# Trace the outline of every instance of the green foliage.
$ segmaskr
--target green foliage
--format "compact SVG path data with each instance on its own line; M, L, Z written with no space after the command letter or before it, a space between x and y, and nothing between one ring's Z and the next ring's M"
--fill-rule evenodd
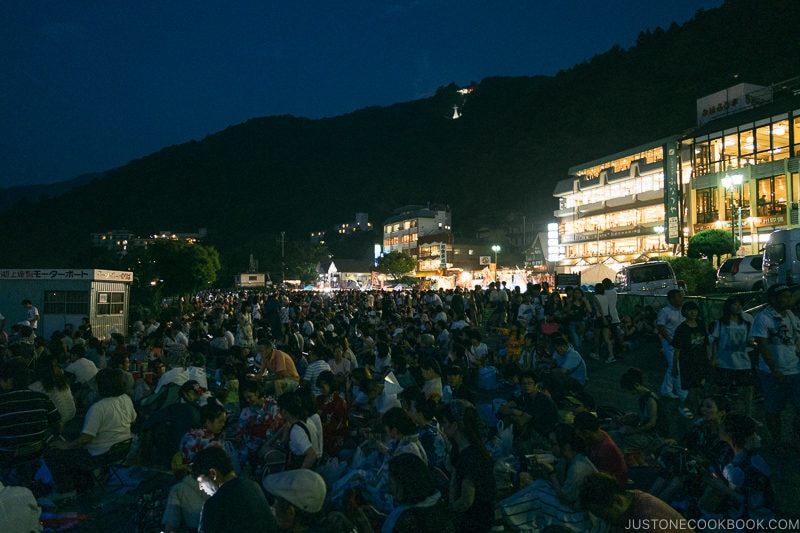
M671 264L677 279L685 283L687 292L692 295L712 293L715 289L716 275L716 271L710 261L696 258L686 257L682 257L662 256L655 259L667 261Z
M155 298L162 296L178 296L188 294L212 287L221 268L218 251L213 247L173 240L159 240L144 248L135 248L126 256L125 261L130 269L134 271L134 289L151 290Z
M705 257L712 259L716 256L718 266L722 255L730 254L734 248L738 248L739 245L738 238L734 246L732 235L729 231L718 229L708 229L697 233L689 239L687 254L690 258L696 258Z
M416 266L414 259L411 255L406 252L393 251L379 258L377 262L377 271L384 274L392 276L395 280L404 275L414 270Z

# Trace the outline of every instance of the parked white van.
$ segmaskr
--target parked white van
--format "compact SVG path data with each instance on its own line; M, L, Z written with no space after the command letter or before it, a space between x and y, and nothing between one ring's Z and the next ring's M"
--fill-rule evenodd
M650 262L634 264L625 267L616 274L615 284L619 292L623 292L640 294L665 295L671 290L679 288L674 272L670 264L665 261L650 261Z
M800 283L800 227L791 229L777 230L771 233L764 249L762 267L764 288L766 289L775 284L780 283L790 285Z

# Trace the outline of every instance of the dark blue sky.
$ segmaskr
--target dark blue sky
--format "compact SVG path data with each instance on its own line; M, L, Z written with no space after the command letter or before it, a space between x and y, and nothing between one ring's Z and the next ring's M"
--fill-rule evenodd
M254 117L283 114L315 118L334 116L372 105L384 105L426 97L451 82L461 85L495 75L553 75L617 44L628 49L641 31L688 21L697 10L719 7L723 0L580 0L464 0L352 0L345 2L322 0L153 1L89 0L52 1L26 0L2 2L0 17L0 186L65 180L87 172L107 170L170 145L196 139Z

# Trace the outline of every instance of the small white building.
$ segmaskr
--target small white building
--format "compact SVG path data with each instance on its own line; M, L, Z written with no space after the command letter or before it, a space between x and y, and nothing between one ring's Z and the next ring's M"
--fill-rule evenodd
M48 339L53 332L63 330L65 325L70 323L77 329L84 317L89 317L94 336L102 339L109 336L109 332L113 327L127 336L128 326L130 286L133 280L133 272L95 269L60 269L43 268L39 269L0 269L0 313L6 317L6 329L26 319L26 311L21 302L27 299L39 310L40 319L37 335Z

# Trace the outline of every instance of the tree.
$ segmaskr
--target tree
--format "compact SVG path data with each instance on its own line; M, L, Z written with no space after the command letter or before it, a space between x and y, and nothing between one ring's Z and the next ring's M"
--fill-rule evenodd
M706 260L688 257L661 256L655 259L660 260L668 261L671 265L675 273L677 280L685 283L687 292L693 295L714 293L716 278L716 271L710 262Z
M734 243L731 233L725 230L717 229L709 229L697 233L689 239L689 243L687 255L692 258L699 258L703 256L710 258L717 257L716 265L719 265L721 256L731 253L733 249L739 246L738 240Z
M179 296L210 288L215 281L221 266L218 252L214 247L174 240L159 240L149 245L147 249L132 251L129 255L134 276L142 284L158 287L163 296Z
M406 252L393 251L379 258L377 262L377 271L384 274L390 275L395 280L405 274L414 270L416 266L414 258Z

